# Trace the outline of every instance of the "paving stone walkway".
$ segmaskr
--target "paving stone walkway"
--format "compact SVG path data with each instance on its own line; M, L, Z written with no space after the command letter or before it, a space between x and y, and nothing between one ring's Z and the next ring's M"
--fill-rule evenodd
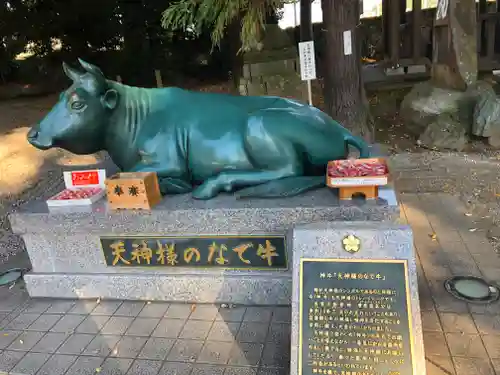
M443 288L444 281L452 275L469 275L482 276L491 281L500 282L500 258L489 243L483 231L477 229L477 218L470 216L465 207L456 196L445 194L432 193L430 194L418 194L401 195L404 218L412 227L418 263L419 288L424 334L424 342L428 375L500 375L500 304L484 305L473 305L454 299Z
M134 375L279 375L288 373L290 336L290 308L281 306L265 307L236 306L230 307L160 303L156 302L30 300L21 282L11 288L0 289L0 374L45 375L123 374ZM419 266L419 284L428 375L500 375L500 304L486 306L470 305L454 299L444 291L443 281L450 276L468 274L482 276L500 283L500 259L481 230L476 230L477 218L470 214L455 195L433 193L429 194L401 194L402 220L412 226Z

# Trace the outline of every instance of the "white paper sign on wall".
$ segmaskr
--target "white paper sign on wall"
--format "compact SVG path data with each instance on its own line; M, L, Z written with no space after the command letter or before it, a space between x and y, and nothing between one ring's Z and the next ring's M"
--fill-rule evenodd
M352 35L351 30L346 30L348 31L344 31L343 36L344 51L344 55L351 55L352 53Z
M447 17L449 4L449 0L439 0L437 5L436 16L436 20L442 20L446 18Z
M315 52L314 45L314 41L308 41L306 42L300 42L299 45L300 69L301 69L301 79L305 81L313 80L317 78L316 75Z

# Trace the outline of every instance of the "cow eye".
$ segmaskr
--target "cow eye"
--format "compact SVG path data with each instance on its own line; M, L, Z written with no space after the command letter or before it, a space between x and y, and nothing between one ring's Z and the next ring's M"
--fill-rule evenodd
M71 105L71 107L72 109L77 111L85 109L86 105L85 103L81 102L73 102Z

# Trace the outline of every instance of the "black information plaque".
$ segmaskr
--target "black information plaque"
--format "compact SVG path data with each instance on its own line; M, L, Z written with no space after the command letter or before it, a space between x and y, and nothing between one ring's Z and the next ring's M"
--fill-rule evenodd
M228 236L172 237L168 236L156 237L137 236L131 237L101 237L100 241L107 266L118 267L218 267L236 269L287 269L287 263L286 244L284 236L265 235L259 236Z
M299 375L418 375L413 373L413 343L407 267L407 260L362 260L358 261L339 259L301 259L300 286Z

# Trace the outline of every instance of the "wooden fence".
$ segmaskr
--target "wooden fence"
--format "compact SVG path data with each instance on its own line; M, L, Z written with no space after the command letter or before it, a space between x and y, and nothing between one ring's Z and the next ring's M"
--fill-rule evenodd
M422 0L413 0L411 11L407 11L407 0L382 0L382 57L379 61L364 66L364 75L367 83L387 80L393 78L407 79L411 77L424 77L429 75L432 58L432 49L434 24L436 9L422 9ZM500 69L500 0L477 0L478 53L478 64L480 73Z
M478 10L478 44L479 64L480 70L486 71L500 69L500 1L488 2L485 0L480 0Z

